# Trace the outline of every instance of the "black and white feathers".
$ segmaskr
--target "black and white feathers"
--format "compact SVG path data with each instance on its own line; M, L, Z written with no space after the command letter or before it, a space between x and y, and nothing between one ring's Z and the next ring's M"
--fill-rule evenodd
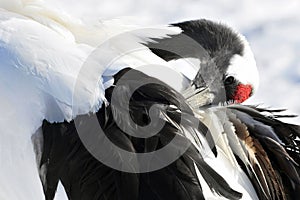
M299 126L284 123L278 120L276 115L272 113L280 112L282 110L276 110L260 109L253 106L233 105L222 107L211 108L213 115L206 115L204 121L209 127L215 125L216 120L221 120L223 127L223 133L224 137L217 137L220 145L217 144L220 150L229 149L230 154L238 166L246 173L254 188L259 199L294 199L299 193L299 143L297 139L299 136ZM215 120L209 124L209 120ZM218 117L214 118L216 114Z
M202 111L201 121L194 116L193 112L185 102L182 96L163 83L135 70L125 69L116 75L116 81L127 73L131 73L130 79L107 90L106 96L109 101L114 90L118 90L119 105L104 106L95 114L106 136L116 145L127 151L138 153L145 153L159 150L170 143L175 136L179 135L182 141L173 146L174 153L187 143L191 145L177 160L162 168L151 172L141 173L133 173L123 172L107 166L92 156L96 154L83 144L77 130L86 130L85 134L92 133L100 138L96 144L103 145L103 136L96 126L89 122L91 115L79 116L79 128L74 122L51 124L45 121L43 125L44 149L39 169L45 171L42 175L44 189L47 199L53 198L59 180L61 180L70 199L170 199L210 199L295 199L299 191L299 143L296 139L299 135L299 126L286 124L270 116L262 115L263 109L239 105L233 105L221 107L215 106ZM144 139L130 136L124 130L122 126L130 126L133 132L135 127L131 127L128 119L124 116L125 97L136 84L150 80L156 84L145 85L134 92L130 102L130 116L138 125L143 126L147 125L151 122L149 110L154 104L157 111L153 117L159 118L165 122L164 126L155 136ZM135 168L134 161L126 162L117 151L108 148L106 152L97 152L108 159L119 160L119 165L133 164L129 167ZM151 166L151 162L159 162L155 156L147 165ZM141 136L145 133L138 132ZM146 165L137 161L142 166ZM115 89L119 87L123 90Z
M231 100L242 102L252 94L257 85L257 73L253 56L249 47L242 36L223 25L204 20L191 21L157 28L143 28L119 26L88 27L44 6L40 1L14 0L16 1L1 1L0 20L0 52L1 62L0 85L2 98L0 106L1 110L0 127L1 132L0 149L1 168L0 173L0 198L13 200L26 199L42 199L44 194L47 199L53 199L59 179L62 182L70 199L203 199L207 198L248 199L266 198L287 199L296 197L299 186L299 144L297 140L299 133L298 126L289 125L262 115L248 107L216 107L215 103ZM142 127L161 122L165 123L156 135L144 139L128 134ZM154 162L140 162L139 153L155 152L169 145L171 148L162 159L153 156ZM105 134L91 139L94 146L83 144L82 135L98 134L99 129L88 122L94 116L98 120ZM135 153L128 159L113 149L107 148L97 152L98 147L105 147L105 136L123 151ZM117 81L126 75L130 71L135 75L118 85ZM181 58L187 60L196 59L196 64L184 66ZM141 167L153 168L153 164L156 170L142 173L138 173ZM168 73L155 69L153 65L165 65ZM171 162L158 168L156 164L165 164L168 158L179 156ZM117 164L116 168L103 164L112 160ZM145 136L150 132L137 131L137 135ZM145 83L135 91L136 83ZM111 103L115 92L117 101ZM99 154L103 160L94 159ZM126 103L129 103L129 114L127 110ZM148 80L155 83L146 84ZM127 123L131 120L136 124ZM181 38L190 42L185 43Z
M164 126L155 136L143 139L130 136L119 127L120 121L123 126L128 126L128 119L123 117L124 113L124 107L127 102L123 102L123 96L129 94L134 85L154 79L135 70L129 70L132 76L123 84L107 89L106 96L109 101L113 91L119 87L123 88L114 95L119 95L119 105L104 106L96 113L97 117L106 136L116 145L128 151L137 153L145 153L159 150L172 141L175 136L181 137L177 143L173 143L171 151L175 154L179 151L185 143L189 143L187 150L175 161L158 170L142 173L127 173L108 167L93 157L82 143L79 137L74 122L66 123L50 124L45 121L43 126L44 144L44 150L40 167L46 169L45 178L43 184L47 199L52 199L59 179L61 180L70 199L170 199L204 199L204 195L195 169L195 165L209 185L216 193L231 199L238 199L243 195L232 189L229 184L204 161L202 153L195 146L197 142L192 144L190 140L199 141L198 137L204 137L210 134L206 127L194 116L192 111L184 101L183 97L168 86L157 80L153 84L145 85L134 92L130 106L130 116L139 126L144 126L150 123L149 108L155 105L158 112L154 117L161 118L165 122ZM88 123L90 115L79 116L80 126L86 126L83 130L96 133L99 137L103 137L97 128ZM97 152L119 161L121 165L124 163L123 158L111 149L107 149L107 152ZM152 162L161 162L159 157L153 156L152 160L147 160L150 171ZM99 145L102 145L103 138L99 138ZM125 71L123 70L115 76L119 76ZM183 121L179 121L183 114ZM144 166L146 163L138 163ZM144 134L139 131L140 136ZM134 160L139 158L130 158Z

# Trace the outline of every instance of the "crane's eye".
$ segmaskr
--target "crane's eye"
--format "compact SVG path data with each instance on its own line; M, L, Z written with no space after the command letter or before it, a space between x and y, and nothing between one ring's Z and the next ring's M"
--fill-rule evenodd
M226 78L224 82L225 85L230 85L234 83L235 82L235 78L232 76L230 76Z

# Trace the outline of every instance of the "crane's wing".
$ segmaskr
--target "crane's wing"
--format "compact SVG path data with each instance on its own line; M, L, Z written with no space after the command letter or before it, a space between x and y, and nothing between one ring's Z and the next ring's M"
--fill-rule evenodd
M0 118L0 125L1 139L0 143L1 173L1 177L0 181L1 189L0 196L4 199L21 199L25 196L31 199L39 199L41 194L41 189L39 183L31 140L31 135L41 126L43 118L47 118L52 121L62 121L71 117L72 88L81 65L87 57L89 50L84 45L79 49L73 38L67 38L63 35L26 17L0 9L0 55L1 59L0 68L0 88L1 92L0 107L2 114Z
M35 158L31 142L31 137L41 126L44 119L53 122L69 121L79 114L85 114L98 111L105 99L105 89L113 83L113 75L123 68L140 64L142 54L135 59L123 58L114 65L107 65L107 62L123 54L122 49L114 44L104 43L109 38L122 32L137 29L136 27L127 27L109 26L110 23L103 23L103 26L86 26L59 11L51 10L40 1L30 0L2 0L0 4L0 88L1 92L0 107L2 114L0 118L1 146L0 156L1 160L1 178L0 182L1 188L0 197L4 199L19 199L23 198L34 199L41 189L38 183L38 175L35 165ZM153 36L161 37L170 31L156 33L146 33L132 34L132 39L136 44ZM37 146L41 144L39 136L33 139ZM29 172L25 173L18 167L23 165ZM155 58L151 53L148 58ZM34 187L35 184L35 189L29 189L26 187ZM103 42L101 48L96 47ZM149 51L145 50L146 56ZM14 188L19 188L17 192Z
M239 199L241 194L232 189L225 180L204 161L205 152L199 152L205 148L207 153L212 153L205 138L210 138L210 133L204 125L194 116L192 111L184 101L183 97L164 83L135 70L124 69L115 76L115 81L127 77L126 81L106 89L106 97L111 103L113 98L119 100L107 106L103 106L96 115L99 121L103 134L99 131L99 127L89 122L91 115L81 116L73 122L53 124L45 122L43 126L44 142L44 149L40 168L44 189L47 199L53 199L58 181L62 182L70 199L163 199L205 199L198 176L210 187L211 192L218 196L222 196L232 199ZM155 118L161 120L164 124L157 134L148 138L138 138L128 134L137 131L139 135L150 134L137 127L154 123L154 127L158 126L160 122L155 122ZM140 159L139 154L159 151L168 145L172 145L166 154L153 155L146 160ZM96 135L93 140L94 146L84 146L81 136ZM95 152L98 147L106 146L104 137L108 137L114 145L104 150L100 148ZM115 145L134 154L130 157L122 156L122 151L112 147ZM180 151L179 157L170 163L164 163L168 158L178 154ZM129 103L130 115L127 115L126 105L128 96L132 98ZM115 160L114 166L105 166L110 159ZM135 90L135 85L151 82ZM150 170L157 165L162 165L154 171ZM100 155L100 161L91 155ZM129 117L136 123L131 125ZM142 171L148 169L150 171Z

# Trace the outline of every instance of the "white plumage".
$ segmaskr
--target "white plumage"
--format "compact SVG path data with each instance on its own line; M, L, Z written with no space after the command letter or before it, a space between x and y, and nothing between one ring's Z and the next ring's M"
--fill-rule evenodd
M112 24L101 27L85 26L65 15L47 8L42 1L0 1L0 6L5 9L0 9L0 55L1 61L0 86L1 90L0 109L2 114L0 118L0 130L1 134L0 149L1 164L0 181L0 199L42 199L42 190L36 166L31 137L41 125L44 119L53 122L69 121L79 114L84 114L97 111L104 100L104 89L110 86L112 82L103 83L103 78L109 81L116 72L125 67L139 67L146 64L157 64L161 62L165 65L165 61L151 53L136 42L131 43L140 46L128 46L124 44L116 43L118 51L111 42L117 42L125 38L116 38L103 44L97 49L96 54L102 53L106 56L97 57L92 54L96 47L111 37L120 33L137 28L133 26L126 28ZM152 29L155 33L147 32L137 32L138 36L131 36L132 40L141 41L146 40L152 33L156 36L179 31L175 28L162 27L158 29ZM125 56L111 66L105 73L107 63L118 56ZM139 52L133 52L134 55L121 55L125 50L138 48ZM88 58L90 67L83 67ZM23 170L19 169L21 165Z

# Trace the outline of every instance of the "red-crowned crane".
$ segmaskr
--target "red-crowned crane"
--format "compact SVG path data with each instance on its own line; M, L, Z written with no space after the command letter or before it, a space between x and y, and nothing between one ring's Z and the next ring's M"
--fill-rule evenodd
M13 0L0 2L0 55L1 59L0 88L1 93L0 144L0 199L54 199L58 181L62 182L69 199L131 199L295 199L299 194L299 126L286 124L276 119L276 110L266 110L232 103L242 103L257 90L258 78L255 61L250 48L244 37L224 25L206 20L197 20L150 28L120 25L86 26L67 16L47 7L40 1ZM220 102L230 104L221 107Z

